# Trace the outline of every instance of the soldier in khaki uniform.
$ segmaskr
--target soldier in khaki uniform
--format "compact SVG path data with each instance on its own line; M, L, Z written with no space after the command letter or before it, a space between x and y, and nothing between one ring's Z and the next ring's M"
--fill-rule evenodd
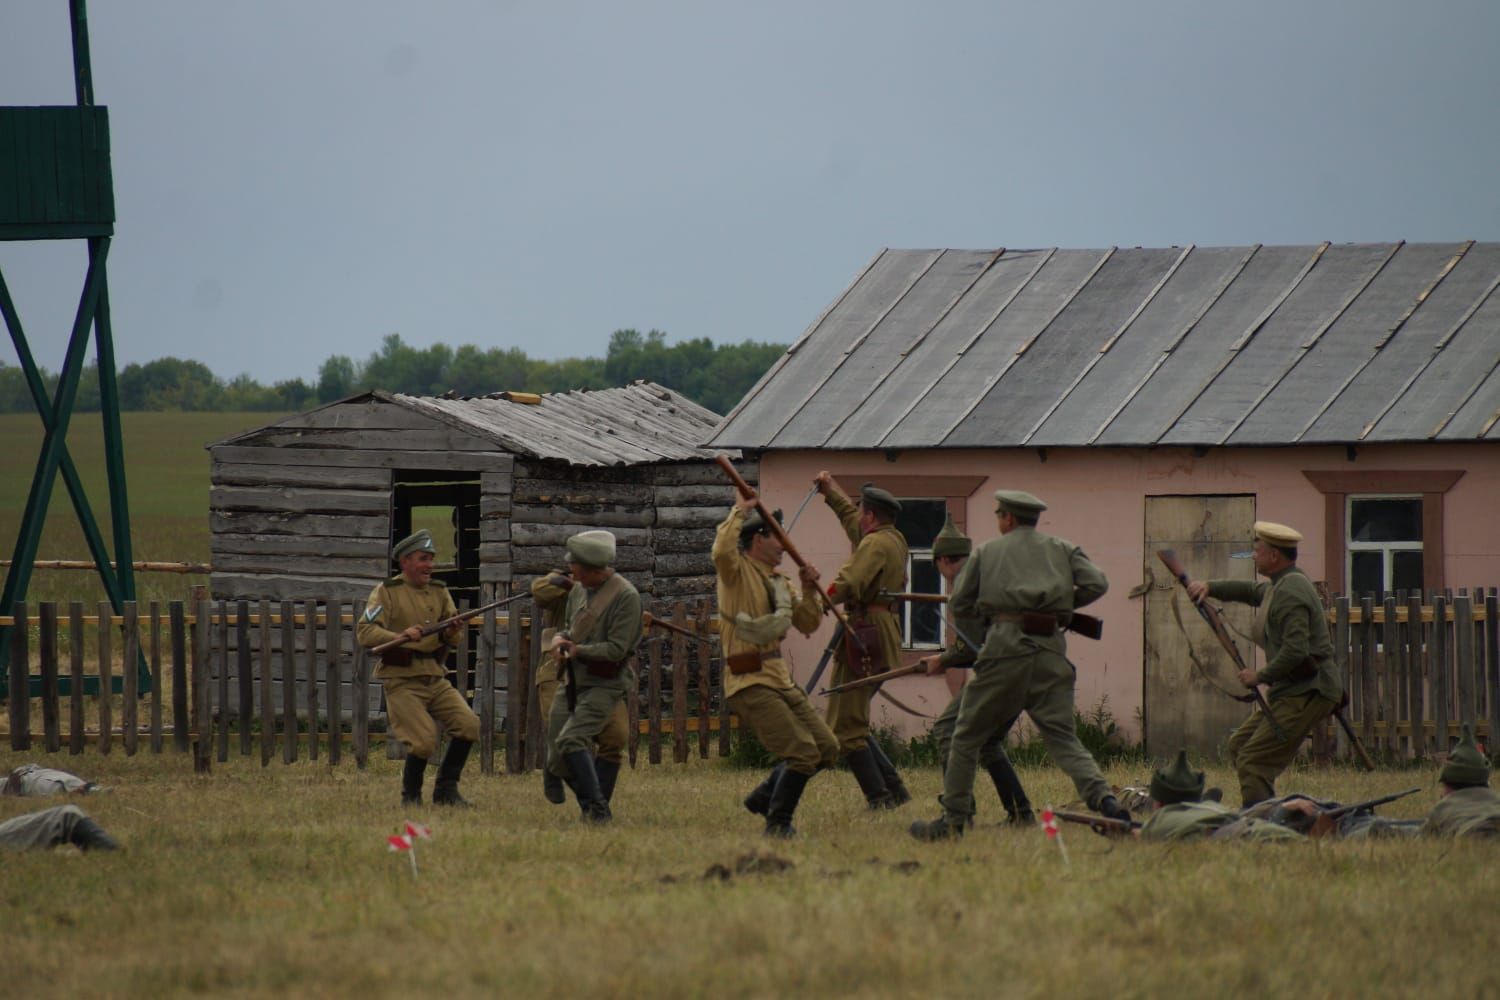
M593 754L595 743L637 678L629 663L643 635L641 598L633 585L611 567L616 557L616 538L605 530L579 532L566 541L570 575L577 582L569 591L565 609L565 625L552 640L563 674L564 690L554 699L549 719L549 746L547 768L573 789L584 820L604 824L612 819L610 804L603 793Z
M1074 691L1075 671L1068 659L1061 628L1073 611L1098 599L1107 589L1106 577L1075 545L1037 531L1035 525L1046 505L1027 492L1002 490L995 493L1000 536L978 547L960 572L948 605L957 620L972 617L990 622L971 677L964 690L944 779L943 816L933 821L914 823L910 833L919 840L935 840L962 835L974 813L973 787L979 752L994 733L1025 710L1042 736L1052 760L1067 773L1090 808L1112 819L1131 818L1115 799L1095 761L1078 740L1075 723Z
M834 682L840 684L900 666L900 629L890 603L881 595L900 592L904 588L908 550L906 540L893 523L902 506L893 495L868 483L861 488L861 501L857 507L841 492L828 471L821 471L814 482L839 521L855 550L841 568L827 593L834 604L843 603L851 626L872 625L875 633L862 649L855 645L857 662L850 663L851 640L846 636L836 652ZM830 696L826 718L870 808L893 808L911 800L911 796L893 765L870 737L870 704L877 689L866 687Z
M534 601L543 615L542 659L537 669L536 684L540 717L545 720L550 719L553 702L560 683L559 661L551 640L564 625L568 596L576 584L565 570L556 570L533 581L530 588ZM628 709L623 699L616 707L598 738L596 749L596 766L601 792L606 802L611 801L628 744ZM562 779L543 766L544 796L556 805L566 801Z
M421 637L422 628L458 614L444 583L431 578L435 548L427 530L420 530L396 544L392 554L401 572L373 588L356 632L359 643L368 649L404 636L406 644L385 651L375 675L384 686L389 728L406 747L407 755L403 773L402 804L419 804L427 761L436 753L438 738L434 719L451 739L435 780L432 801L437 805L470 806L457 789L469 752L479 733L479 718L446 677L446 658L462 627L459 623L440 633Z
M1009 823L1030 826L1037 822L1022 785L1005 751L1005 736L1014 720L1007 720L980 749L980 762L990 775L1007 815ZM946 650L922 659L928 676L934 676L950 671L966 671L973 663L977 652L962 636L968 636L975 639L985 632L985 621L971 617L954 621L957 632ZM962 534L948 515L942 528L934 539L931 550L938 573L952 586L972 550L972 541ZM961 687L934 723L931 732L938 746L942 764L946 768L962 698Z
M767 779L744 800L747 810L766 817L766 835L788 837L795 834L792 818L808 781L817 771L832 765L838 757L838 741L792 678L779 644L790 627L810 636L822 620L822 607L814 592L819 584L815 569L802 570L800 595L779 569L785 550L754 507L754 501L741 500L719 526L711 552L716 571L721 649L725 658L724 690L730 706L765 748L780 760Z
M1461 740L1450 754L1440 774L1441 798L1421 828L1423 835L1453 837L1500 837L1500 796L1489 787L1490 765L1475 743L1473 733L1465 726Z
M1240 779L1243 807L1274 796L1274 780L1291 762L1307 733L1337 710L1343 695L1323 606L1310 580L1295 564L1300 533L1284 525L1257 520L1253 556L1257 571L1270 579L1265 583L1229 580L1191 581L1188 586L1189 597L1200 602L1207 597L1250 604L1260 607L1250 637L1265 650L1266 664L1259 671L1243 670L1238 677L1245 686L1268 685L1267 702L1284 736L1278 736L1269 721L1258 709L1229 737L1228 751Z

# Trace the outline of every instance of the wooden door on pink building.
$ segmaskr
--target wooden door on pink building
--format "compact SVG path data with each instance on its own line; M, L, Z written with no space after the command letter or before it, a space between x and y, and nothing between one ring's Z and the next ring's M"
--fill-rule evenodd
M1144 742L1149 755L1164 760L1184 747L1192 753L1216 757L1222 755L1229 734L1249 713L1250 707L1227 696L1224 691L1243 692L1232 661L1155 553L1160 549L1174 549L1192 579L1254 579L1254 564L1248 556L1253 542L1256 497L1249 495L1147 496L1145 507L1144 578L1153 582L1146 594L1144 641ZM1224 617L1247 663L1254 664L1258 651L1248 639L1255 609L1243 604L1225 604Z

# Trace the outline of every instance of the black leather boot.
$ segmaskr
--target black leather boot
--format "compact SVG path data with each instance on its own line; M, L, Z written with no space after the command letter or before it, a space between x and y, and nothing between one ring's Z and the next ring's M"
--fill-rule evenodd
M771 797L766 819L765 835L774 837L789 838L795 835L796 831L792 824L793 816L811 776L783 768Z
M438 771L433 791L432 802L436 805L472 807L472 804L463 798L458 791L459 780L473 744L469 741L455 738L451 740Z
M848 753L845 758L851 771L865 796L870 809L893 808L894 804L891 794L886 786L868 742L866 746L860 750Z
M425 759L408 754L403 767L401 805L420 805L422 801L422 789L426 768L428 763Z
M743 801L745 808L754 814L764 816L768 815L772 797L777 782L787 766L783 763L778 763L772 770L764 781L753 790Z
M581 812L581 818L591 823L609 823L612 818L609 804L604 798L600 789L598 776L592 754L586 750L575 750L565 755L564 760L570 774L570 784L577 797Z
M931 821L918 821L911 824L909 831L914 838L926 842L961 838L971 821L965 818L960 818L946 813Z
M886 808L896 808L911 801L911 796L893 763L885 753L883 748L872 735L866 740L890 797L890 801Z
M1035 817L1023 787L1008 757L1000 756L988 765L987 769L1011 824L1035 825Z
M543 768L543 788L544 796L548 802L555 804L563 804L566 800L566 794L563 780L551 772L544 763Z
M621 768L621 763L596 759L595 766L601 795L606 803L612 802L613 794Z
M68 842L77 846L82 850L121 850L120 845L111 837L90 816L82 815L77 819L69 833Z

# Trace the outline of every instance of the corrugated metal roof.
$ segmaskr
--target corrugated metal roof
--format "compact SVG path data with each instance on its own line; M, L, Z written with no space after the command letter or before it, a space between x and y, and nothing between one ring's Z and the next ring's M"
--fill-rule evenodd
M887 250L879 253L727 417L709 444L747 448L896 448L919 447L1218 445L1500 440L1500 243L1323 245L1319 246L1069 250Z
M339 402L346 403L374 399L420 414L495 444L498 449L515 454L565 462L578 466L622 466L665 462L710 460L720 453L739 458L737 450L701 445L721 421L718 415L674 391L654 383L641 381L617 388L542 394L537 404L507 400L504 393L472 398L423 397L375 390ZM224 440L217 444L250 443L264 428Z

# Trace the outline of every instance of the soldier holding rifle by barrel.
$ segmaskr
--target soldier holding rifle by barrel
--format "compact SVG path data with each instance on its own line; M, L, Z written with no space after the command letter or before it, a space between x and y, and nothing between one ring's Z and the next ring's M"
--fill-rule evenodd
M407 754L402 779L402 805L420 804L426 766L437 749L438 734L433 720L444 729L451 740L437 774L431 801L436 805L470 806L457 789L470 749L479 736L479 718L447 679L446 658L464 626L445 584L431 577L436 548L425 528L398 542L392 551L401 573L375 586L356 630L358 642L381 657L375 676L383 683L390 730L405 746ZM455 620L435 632L431 625Z

